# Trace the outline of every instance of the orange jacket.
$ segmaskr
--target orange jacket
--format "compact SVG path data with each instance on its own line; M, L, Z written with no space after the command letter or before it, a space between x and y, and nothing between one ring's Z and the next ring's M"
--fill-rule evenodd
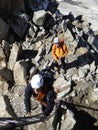
M41 90L42 91L39 91L36 97L36 101L37 100L43 104L45 106L47 106L47 103L43 101L43 100L46 95L47 88L46 83L45 86L44 84Z
M63 40L61 38L60 41L60 46L59 47L55 44L53 44L52 49L52 54L53 58L57 61L61 58L65 57L68 53L68 50L66 45L65 45Z

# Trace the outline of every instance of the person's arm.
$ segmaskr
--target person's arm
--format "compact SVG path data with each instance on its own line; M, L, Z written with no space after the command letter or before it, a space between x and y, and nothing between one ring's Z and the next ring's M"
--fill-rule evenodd
M56 47L54 44L52 47L52 55L54 59L54 60L58 61L58 58L56 54L55 55Z
M31 104L30 99L32 95L32 89L30 85L26 87L25 92L25 96L24 94L25 98L24 101L27 114L27 116L30 116L31 110Z
M54 107L55 102L54 104L55 97L55 93L54 90L50 90L47 95L47 106L44 112L42 113L46 116L48 116L52 111Z
M68 54L68 50L66 45L64 43L62 50L63 48L63 53L62 57L66 56Z

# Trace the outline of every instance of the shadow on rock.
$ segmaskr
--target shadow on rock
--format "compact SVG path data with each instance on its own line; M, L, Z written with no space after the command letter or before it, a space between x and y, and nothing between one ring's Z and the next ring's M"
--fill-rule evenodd
M74 130L98 130L98 126L94 126L94 124L96 121L96 119L92 118L89 114L81 110L82 111L77 111L75 115L76 120L76 124L74 128Z

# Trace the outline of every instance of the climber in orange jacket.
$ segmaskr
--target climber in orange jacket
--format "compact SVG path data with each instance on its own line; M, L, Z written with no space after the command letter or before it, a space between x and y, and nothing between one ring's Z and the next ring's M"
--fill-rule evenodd
M59 66L61 64L63 66L60 66L64 68L63 64L64 65L65 56L68 54L68 50L66 44L64 44L64 40L57 37L55 38L54 39L54 43L52 47L52 54L53 58L58 64Z

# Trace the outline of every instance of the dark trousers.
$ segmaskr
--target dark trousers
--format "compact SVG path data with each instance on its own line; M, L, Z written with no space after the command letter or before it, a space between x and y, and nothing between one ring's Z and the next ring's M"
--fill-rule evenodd
M55 66L58 68L58 72L60 72L60 69L65 69L65 57L60 59L60 64L59 62L55 62Z

